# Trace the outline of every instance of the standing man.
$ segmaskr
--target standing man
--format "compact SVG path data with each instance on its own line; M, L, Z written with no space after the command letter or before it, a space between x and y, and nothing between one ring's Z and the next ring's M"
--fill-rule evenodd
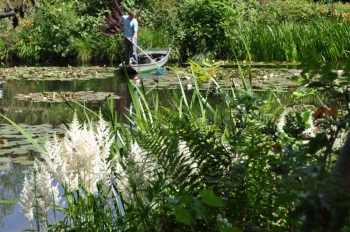
M124 24L124 38L125 58L125 65L130 65L130 54L131 56L131 60L132 64L138 64L137 49L137 40L138 22L135 17L136 15L134 11L132 11L127 15L121 16L120 23Z

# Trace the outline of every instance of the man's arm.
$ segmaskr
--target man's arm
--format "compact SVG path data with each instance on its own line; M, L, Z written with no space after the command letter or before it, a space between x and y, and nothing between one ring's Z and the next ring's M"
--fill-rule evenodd
M119 21L119 22L123 24L124 22L124 17L122 16Z
M137 38L137 31L134 31L134 33L132 37L131 42L134 43L134 38Z
M134 38L137 38L138 24L137 20L134 21L136 21L134 25L134 33L132 37L131 42L134 43Z

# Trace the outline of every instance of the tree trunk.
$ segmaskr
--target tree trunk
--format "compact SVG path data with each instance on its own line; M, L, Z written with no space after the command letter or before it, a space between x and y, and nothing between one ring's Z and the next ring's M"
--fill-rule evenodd
M4 18L9 17L16 15L16 14L15 10L11 10L11 11L4 13L0 13L0 18Z

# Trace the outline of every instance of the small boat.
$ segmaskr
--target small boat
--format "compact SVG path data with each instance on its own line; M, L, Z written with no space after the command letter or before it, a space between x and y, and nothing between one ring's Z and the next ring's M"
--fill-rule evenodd
M138 62L140 62L136 65L125 65L122 62L119 66L119 70L123 70L123 65L128 73L133 73L150 72L157 69L162 66L167 62L170 52L171 48L149 48L138 54ZM144 54L146 53L147 55Z

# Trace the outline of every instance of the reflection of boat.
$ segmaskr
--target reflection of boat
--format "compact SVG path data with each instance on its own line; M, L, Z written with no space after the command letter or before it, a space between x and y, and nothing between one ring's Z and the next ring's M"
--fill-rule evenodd
M125 66L127 72L130 73L151 72L149 71L155 70L160 67L164 65L167 61L169 56L170 50L170 48L150 48L143 51L148 55L146 55L142 52L138 54L138 58L139 64L137 65L131 65ZM119 65L120 70L123 70L123 64Z

